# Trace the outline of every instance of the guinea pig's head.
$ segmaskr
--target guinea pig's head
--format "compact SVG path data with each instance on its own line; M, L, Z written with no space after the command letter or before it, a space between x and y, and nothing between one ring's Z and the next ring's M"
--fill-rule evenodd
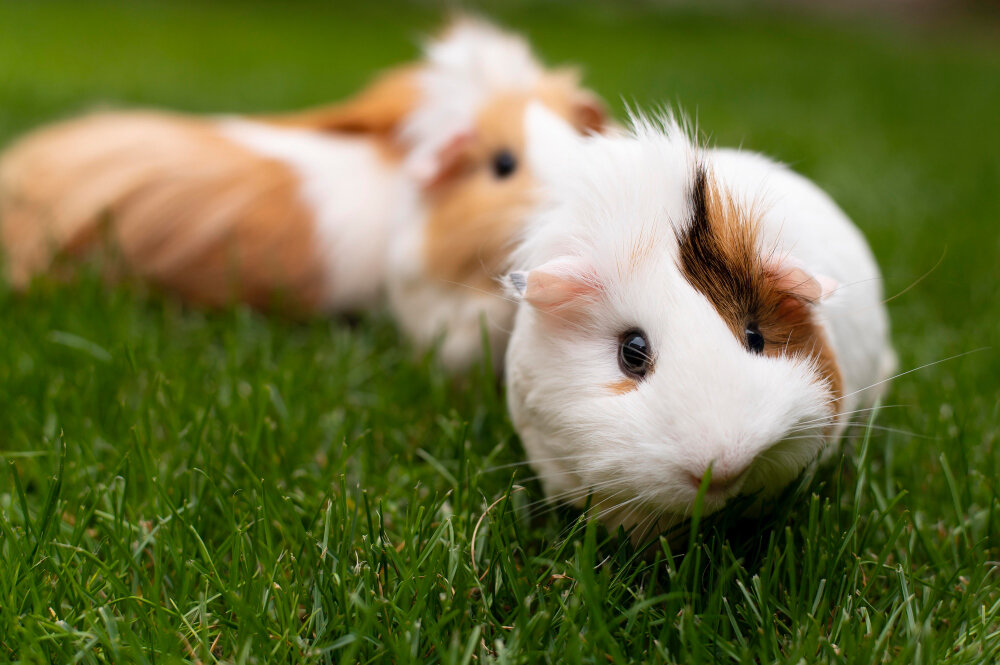
M837 363L826 337L820 305L831 284L774 244L765 243L759 230L768 191L741 199L713 173L712 152L698 150L672 120L659 125L640 121L629 136L580 138L549 112L535 106L528 111L529 158L546 192L546 202L528 225L506 281L509 293L521 302L507 354L508 399L515 426L550 498L580 505L590 500L591 509L613 527L622 525L640 535L676 522L690 514L702 483L707 484L703 507L710 513L738 494L771 494L786 486L816 458L827 440L842 384Z
M504 268L513 238L519 231L534 199L535 183L525 157L525 112L531 103L541 104L580 135L603 130L606 120L602 102L594 93L580 87L578 73L571 69L547 69L539 62L524 39L478 19L460 18L425 46L424 63L414 76L419 100L402 124L399 137L407 148L405 167L421 183L427 214L422 263L429 274L444 283L470 284L493 292L496 277Z

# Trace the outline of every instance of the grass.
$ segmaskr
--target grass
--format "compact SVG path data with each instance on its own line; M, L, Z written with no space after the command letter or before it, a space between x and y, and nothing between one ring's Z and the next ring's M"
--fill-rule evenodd
M353 324L337 320L283 321L243 310L193 311L133 284L107 290L92 274L69 286L40 282L22 296L0 288L0 658L28 663L535 662L992 663L1000 659L1000 426L1000 301L997 297L1000 65L995 29L958 23L942 28L839 22L727 12L718 15L630 6L513 3L494 13L530 33L548 59L582 62L592 84L620 110L619 94L643 104L680 101L718 144L742 144L786 160L827 188L867 233L885 270L889 295L902 291L940 262L928 276L890 304L903 369L988 347L898 378L874 427L831 469L785 497L768 517L751 521L732 512L701 523L687 543L657 542L645 553L566 510L544 510L505 411L496 378L485 367L448 379L430 357L415 356L381 312ZM434 24L437 13L423 5L72 3L0 3L0 142L40 122L107 102L211 111L294 107L337 97L359 86L376 69L412 56L412 35Z

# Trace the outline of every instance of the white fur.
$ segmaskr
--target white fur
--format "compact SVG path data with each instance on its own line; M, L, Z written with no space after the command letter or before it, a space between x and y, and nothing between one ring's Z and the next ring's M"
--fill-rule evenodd
M227 117L218 122L219 131L229 139L262 155L280 160L293 168L301 179L300 191L303 200L313 213L320 250L327 272L327 307L333 310L355 309L373 304L384 285L386 250L392 230L403 217L416 214L416 185L395 166L384 160L371 140L346 136L336 136L308 130L281 127Z
M520 305L507 355L508 399L513 421L550 498L582 502L594 491L594 508L613 526L662 526L687 514L697 493L691 478L700 478L711 465L715 476L749 468L738 483L706 497L706 509L713 511L738 492L774 493L788 484L839 437L843 421L833 431L820 425L833 413L829 390L809 360L752 355L735 337L708 300L687 281L680 270L678 236L690 220L690 192L696 160L701 160L740 202L761 204L764 252L773 247L811 270L841 283L835 295L817 304L818 318L833 346L844 380L841 412L872 403L878 390L861 390L883 379L892 359L878 268L861 234L823 192L805 179L760 156L729 150L699 151L672 119L658 124L637 120L631 136L579 138L556 127L562 121L541 108L528 111L529 158L544 186L549 204L533 218L514 257L514 269L527 272L566 255L587 263L600 288L593 301L567 307L564 322L541 313L525 301ZM646 331L655 359L654 370L632 391L620 395L607 387L624 377L616 361L620 334L634 326ZM646 248L634 269L629 264L635 247Z
M390 248L388 290L389 300L397 322L418 347L427 348L439 342L439 358L446 368L457 370L467 367L472 360L481 356L483 348L483 334L485 330L495 366L501 366L516 309L514 303L492 292L481 292L470 286L432 280L426 273L423 258L423 229L420 224L402 224Z
M428 42L424 49L426 65L417 76L422 102L407 118L399 135L410 148L405 165L419 180L427 180L434 174L438 154L455 136L473 130L478 112L489 99L505 92L531 90L541 78L543 70L526 41L519 36L502 31L483 21L464 19L455 23L442 38Z

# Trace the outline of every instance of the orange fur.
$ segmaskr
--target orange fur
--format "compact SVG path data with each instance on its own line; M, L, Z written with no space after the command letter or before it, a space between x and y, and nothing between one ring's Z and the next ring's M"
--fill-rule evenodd
M440 281L455 283L458 288L466 287L499 293L496 277L505 269L509 251L523 223L525 212L533 203L534 180L525 162L523 118L526 107L533 100L539 100L582 132L603 128L604 114L596 98L574 86L576 79L562 73L545 77L533 93L514 93L492 100L479 114L475 133L462 144L461 155L452 156L447 174L428 191L429 214L424 251L425 264L431 276ZM518 160L517 170L505 179L497 179L491 171L491 159L499 150L511 150Z
M262 307L277 299L296 308L315 309L323 302L323 268L315 249L312 213L301 203L296 175L282 162L258 155L219 136L206 119L152 111L96 114L48 127L31 134L7 151L0 161L0 234L6 251L9 280L16 287L24 287L33 276L49 269L54 256L85 254L103 234L129 271L196 302L215 305L238 300ZM256 118L276 125L346 133L367 133L388 162L400 159L390 132L416 102L417 91L412 81L413 67L402 67L383 74L371 86L346 102L306 112Z
M765 339L764 354L774 356L803 356L813 359L835 398L842 394L842 378L832 349L822 329L814 322L810 299L781 275L777 274L760 255L757 221L751 210L739 205L704 172L700 172L695 184L695 219L681 241L681 265L688 280L707 297L737 338L742 341L748 324L756 326Z
M624 394L632 391L638 388L638 383L634 379L624 378L617 381L605 384L605 387L610 391L616 394Z
M78 254L92 247L104 233L126 269L199 303L220 304L236 299L260 306L284 293L297 306L316 307L322 299L322 267L314 253L312 217L298 198L296 176L282 163L256 155L218 136L206 121L164 113L137 112L99 114L64 123L30 136L9 151L0 166L0 220L11 282L22 287L35 274L46 269L55 254Z

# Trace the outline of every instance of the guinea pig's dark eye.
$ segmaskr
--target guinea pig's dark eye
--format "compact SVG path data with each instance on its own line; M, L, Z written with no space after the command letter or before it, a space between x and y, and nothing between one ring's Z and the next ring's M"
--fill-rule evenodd
M640 378L648 372L652 363L651 349L644 332L640 330L629 330L620 339L618 355L619 365L621 369L625 374Z
M752 352L759 354L763 352L765 341L763 336L755 325L750 325L745 330L745 340L747 348Z
M511 151L507 150L501 150L494 155L492 161L492 169L495 176L501 179L508 177L517 169L517 159Z

